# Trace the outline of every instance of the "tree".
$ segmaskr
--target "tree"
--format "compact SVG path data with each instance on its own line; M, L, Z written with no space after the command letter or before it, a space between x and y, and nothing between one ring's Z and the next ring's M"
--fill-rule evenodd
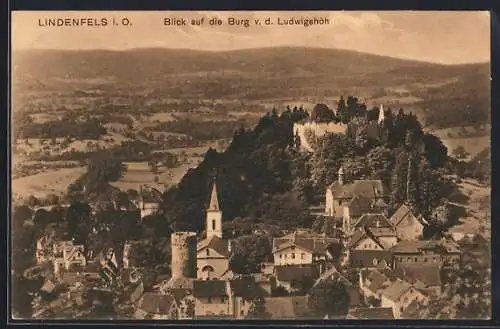
M344 283L338 279L333 280L325 280L312 289L308 299L308 306L315 315L322 317L326 315L345 315L348 311L350 299L348 292Z
M378 299L373 296L369 296L367 300L367 304L372 307L380 307L381 304L381 300Z
M460 145L453 150L452 154L458 159L466 159L469 155L469 154L465 149L464 147Z
M247 316L247 318L252 319L269 319L272 315L267 312L266 310L265 303L265 299L261 297L253 300Z
M317 104L313 109L311 115L311 120L317 122L321 123L322 122L330 122L334 120L335 116L334 112L326 105L324 104Z
M230 267L233 272L240 274L246 274L258 272L262 263L268 260L268 258L272 251L271 240L269 236L262 236L250 235L240 237L234 240L232 246L232 255L230 259Z
M30 195L27 200L26 202L28 206L33 207L39 206L40 204L40 200L36 197L34 195Z
M50 194L46 196L46 201L48 205L58 205L60 200L59 201L59 197L55 194Z

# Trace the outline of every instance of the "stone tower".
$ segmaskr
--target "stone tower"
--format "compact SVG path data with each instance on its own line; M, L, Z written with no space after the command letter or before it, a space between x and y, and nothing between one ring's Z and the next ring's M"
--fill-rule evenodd
M222 213L220 209L217 192L216 183L214 178L210 202L207 210L206 221L206 238L208 239L214 236L218 236L216 237L222 238Z
M197 246L197 237L195 232L176 232L171 235L171 250L172 255L171 268L172 280L183 278L196 278L197 256L196 252Z

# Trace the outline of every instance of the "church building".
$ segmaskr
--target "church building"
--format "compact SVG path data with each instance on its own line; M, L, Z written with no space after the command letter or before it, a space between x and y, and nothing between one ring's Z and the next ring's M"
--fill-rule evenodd
M218 199L216 183L214 179L210 201L207 211L206 218L206 238L198 242L197 247L197 278L200 280L224 280L232 278L232 273L229 269L229 259L231 251L230 240L223 239L222 224L222 213Z

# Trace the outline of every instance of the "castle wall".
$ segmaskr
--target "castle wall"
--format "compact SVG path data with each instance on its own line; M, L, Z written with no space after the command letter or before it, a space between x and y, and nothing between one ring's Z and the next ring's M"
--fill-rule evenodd
M196 233L192 232L174 232L171 236L172 257L171 266L172 277L179 277L196 278L197 256L196 258L197 240Z
M328 133L340 133L345 134L347 130L347 125L343 124L339 124L331 122L329 123L325 123L307 122L302 124L298 123L295 123L293 128L294 134L298 133L302 147L310 152L314 151L312 147L307 140L306 135L306 131L309 130L313 132L316 137L321 137Z

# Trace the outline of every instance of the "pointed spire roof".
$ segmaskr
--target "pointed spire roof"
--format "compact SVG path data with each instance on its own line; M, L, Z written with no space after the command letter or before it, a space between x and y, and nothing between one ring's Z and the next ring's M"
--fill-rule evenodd
M211 197L209 206L207 210L210 211L220 211L219 203L217 194L216 181L214 177L213 182Z

